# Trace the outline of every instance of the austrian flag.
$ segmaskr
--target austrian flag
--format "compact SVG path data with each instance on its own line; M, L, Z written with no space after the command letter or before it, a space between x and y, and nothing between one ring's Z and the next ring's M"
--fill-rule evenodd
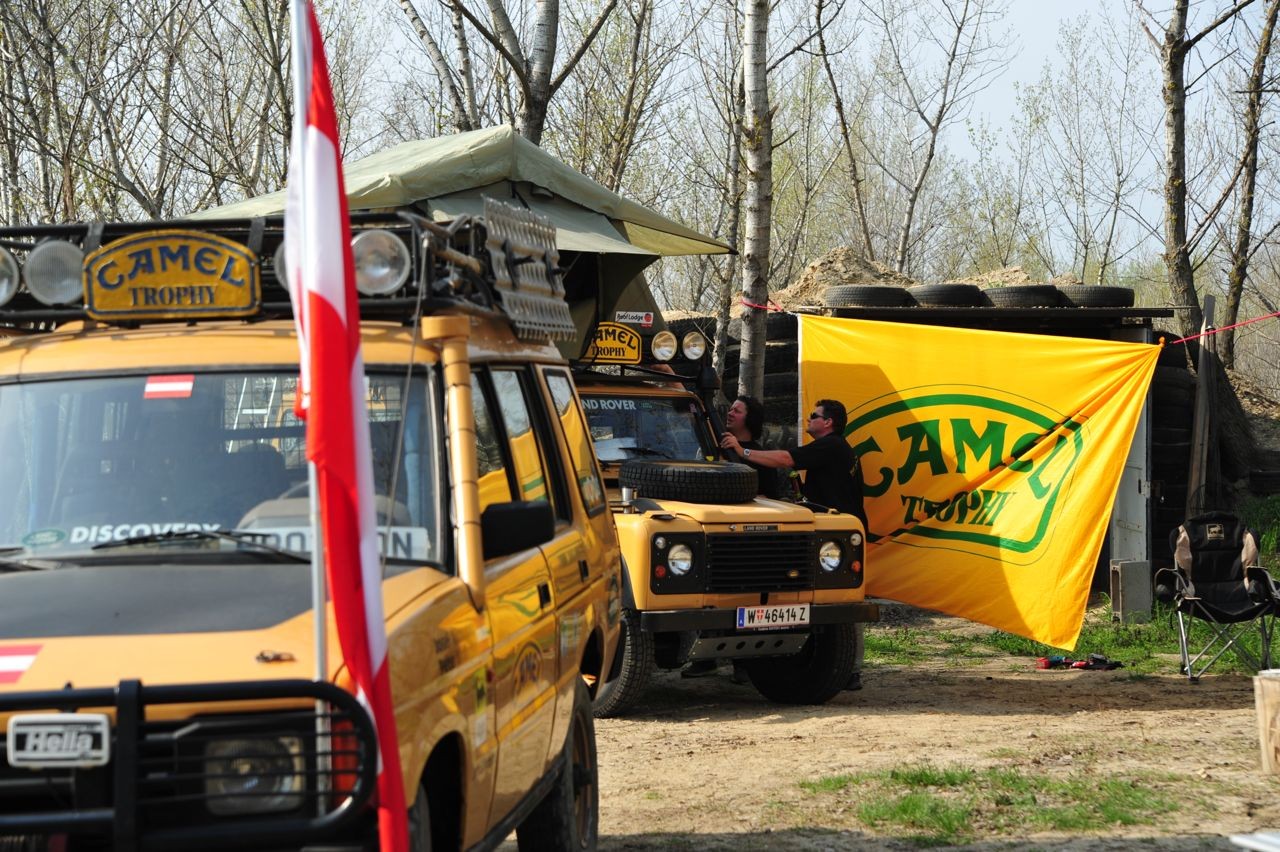
M27 670L31 667L42 645L16 645L14 646L0 646L0 684L9 684L16 683Z
M365 373L360 348L360 330L347 204L343 186L336 114L320 32L310 1L293 0L295 68L298 98L291 149L285 224L286 268L300 346L301 386L297 408L307 425L307 456L314 468L324 565L343 659L353 679L357 698L370 710L378 735L378 820L381 852L402 852L408 848L405 802L387 660L387 640L382 604L382 573L377 535L370 434L365 405Z

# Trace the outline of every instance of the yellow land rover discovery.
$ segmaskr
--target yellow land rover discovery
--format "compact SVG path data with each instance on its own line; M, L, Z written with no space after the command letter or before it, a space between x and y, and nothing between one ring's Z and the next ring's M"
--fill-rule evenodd
M298 350L286 296L275 279L282 221L267 220L9 229L0 234L0 320L10 333L0 354L0 730L0 848L32 850L146 849L365 850L376 848L374 739L368 713L351 694L329 610L313 586L304 425L294 416ZM620 619L619 553L603 485L569 370L549 338L572 331L548 226L497 208L444 227L405 213L353 217L384 576L382 587L394 701L413 849L493 847L515 828L522 848L592 848L598 827L592 698L612 663Z
M686 356L678 376L641 366L642 335L616 323L601 323L575 377L613 507L624 562L623 641L594 704L598 718L623 714L637 702L655 668L676 668L688 661L735 660L761 694L774 702L810 704L827 702L848 684L855 669L862 623L879 619L878 607L863 595L865 530L859 518L800 503L759 497L756 471L743 465L717 462L719 428L712 426L713 409L702 399L719 384L702 362L707 345L695 331L678 344ZM672 361L678 343L669 331L650 338L650 364Z

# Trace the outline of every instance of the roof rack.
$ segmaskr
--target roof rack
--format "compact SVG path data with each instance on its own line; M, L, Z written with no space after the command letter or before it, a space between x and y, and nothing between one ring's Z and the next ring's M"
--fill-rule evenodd
M570 338L575 330L565 297L553 225L538 215L486 198L484 217L463 216L440 224L408 210L352 213L350 219L353 235L382 230L404 249L401 258L408 266L407 278L389 294L358 296L361 317L410 321L415 317L450 307L509 320L520 339ZM239 246L261 288L261 303L237 315L254 320L292 317L292 309L283 275L284 218L278 215L251 219L150 221L135 223L85 223L0 228L0 263L27 266L33 250L45 243L62 242L80 253L87 294L90 256L121 241L170 234L207 235ZM36 298L29 285L19 288L0 310L0 326L32 328L89 318L130 326L143 322L224 318L235 315L208 311L194 317L170 312L139 316L125 313L104 317L89 304L48 304ZM29 282L31 270L24 269L23 278Z

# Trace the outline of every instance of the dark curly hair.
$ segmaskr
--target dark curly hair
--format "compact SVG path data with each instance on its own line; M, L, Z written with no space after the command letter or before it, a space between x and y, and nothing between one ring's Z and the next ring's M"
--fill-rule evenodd
M753 440L760 440L763 431L765 412L763 404L756 398L745 395L739 395L736 400L743 402L746 408L744 423Z

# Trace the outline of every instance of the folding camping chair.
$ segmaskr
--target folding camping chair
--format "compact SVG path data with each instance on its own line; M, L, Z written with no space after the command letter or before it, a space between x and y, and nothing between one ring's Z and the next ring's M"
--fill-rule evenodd
M1224 512L1210 512L1190 518L1169 534L1176 567L1159 569L1155 575L1156 598L1176 606L1183 671L1193 684L1230 649L1247 666L1259 671L1271 666L1270 646L1280 608L1280 593L1273 579L1259 564L1258 537L1235 516ZM1243 642L1255 626L1261 643L1257 654ZM1208 637L1198 652L1190 653L1193 640L1197 646L1205 632ZM1205 631L1192 630L1196 622L1202 622Z

